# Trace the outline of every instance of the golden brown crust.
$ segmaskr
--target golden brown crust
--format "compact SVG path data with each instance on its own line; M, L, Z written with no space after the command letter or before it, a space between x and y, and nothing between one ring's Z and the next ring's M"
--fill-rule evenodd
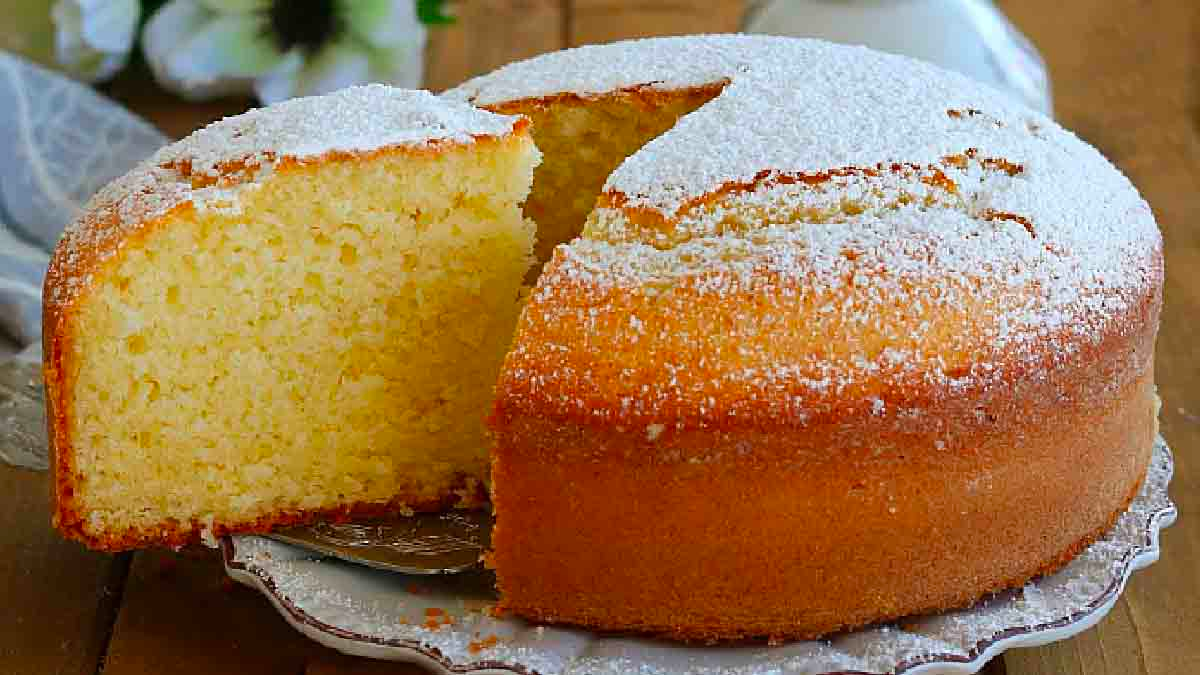
M505 607L531 619L658 634L678 639L708 641L750 637L807 638L901 616L966 605L987 594L1057 569L1109 527L1143 481L1156 431L1153 384L1144 376L1106 406L1095 400L1056 406L1053 427L1039 429L1024 425L976 445L948 451L897 439L885 450L857 444L826 448L826 456L739 459L703 464L641 461L595 445L577 453L559 430L525 428L519 437L501 435L495 461L493 498L498 516L492 557Z
M52 524L65 535L97 549L114 551L149 545L181 546L198 540L202 527L198 524L167 524L153 533L131 531L118 535L104 536L86 532L84 514L74 490L79 482L69 430L73 385L79 365L71 359L73 341L80 339L75 330L78 308L105 273L120 263L122 249L139 243L189 209L195 208L187 190L210 185L209 180L192 176L190 167L183 164L144 168L153 175L149 182L116 183L100 193L54 249L43 285L43 365L51 478ZM434 139L420 146L395 145L362 152L331 151L316 157L299 158L286 156L275 159L274 171L287 171L327 162L360 161L393 154L426 157L468 147L468 143ZM220 524L220 532L260 532L276 526L314 520L303 512L283 512L264 516L253 522ZM218 181L223 188L253 181L259 165L244 159L233 159L221 165ZM529 137L529 120L523 117L514 124L512 133L503 137L475 135L470 145L505 142ZM408 503L402 495L390 506L364 504L348 505L346 514L375 515ZM454 501L450 494L430 507ZM128 221L130 215L149 216L140 220ZM337 516L344 509L336 509L326 515Z
M894 270L923 262L921 252L867 261L846 250L844 267L807 268L803 244L782 271L757 249L728 246L709 259L683 224L691 211L719 210L732 196L783 184L897 176L953 196L960 188L946 173L969 161L1011 179L1024 168L970 149L929 166L851 167L813 175L760 174L683 201L678 213L637 206L615 191L601 196L600 207L614 210L609 223L555 254L526 309L500 379L494 414L493 496L497 517L492 556L504 607L530 619L704 641L757 637L806 638L890 618L963 605L1061 566L1109 526L1143 480L1157 426L1152 369L1163 276L1161 242L1149 236L1128 254L1128 269L1112 279L1071 279L1073 293L1046 300L1057 275L1012 285L1001 270L979 267L955 279L933 272L905 277ZM1069 264L1075 255L1021 214L985 210L975 215L981 222L1015 225L1019 236ZM698 244L713 243L739 221L696 228ZM753 216L735 236L766 238ZM1002 264L1020 272L1018 248Z
M814 307L853 305L853 288L836 290L817 301L793 291L763 301L764 292L754 286L716 297L696 291L702 280L653 295L622 285L602 286L566 271L560 257L550 264L522 318L517 339L501 374L492 424L498 431L533 419L605 432L623 428L620 444L631 453L657 453L703 447L703 439L715 434L784 428L804 430L811 448L826 447L844 423L885 432L935 439L983 433L1042 418L1065 393L1050 375L1088 372L1087 386L1102 391L1124 388L1151 360L1161 304L1162 248L1149 253L1147 286L1127 288L1127 310L1099 318L1081 312L1058 329L1000 346L985 341L985 332L1015 298L992 297L981 280L973 305L956 308L954 317L899 305L872 319L889 327L886 334L844 316L816 316ZM854 357L891 347L920 355L932 348L942 349L934 358L898 363L890 371ZM911 341L903 328L938 321L942 345ZM793 367L778 378L738 379L749 366L768 368L777 363ZM738 355L706 354L696 343L722 331L731 338L720 344ZM643 323L641 340L627 329L631 315ZM831 370L839 377L834 386L812 386ZM763 327L779 316L794 317L775 332ZM648 427L667 421L660 435L647 439ZM764 288L792 290L771 277ZM732 338L737 322L750 327ZM873 414L878 401L885 405L881 414ZM747 363L747 353L761 362Z
M600 93L586 94L571 92L562 92L552 95L517 99L481 106L487 110L500 114L514 115L527 114L530 109L544 109L558 104L583 105L600 100L619 100L651 110L679 100L694 100L699 101L711 99L721 92L728 84L728 79L722 79L711 83L674 89L663 89L644 84L621 88Z
M131 529L115 533L93 534L82 527L83 515L69 504L56 513L56 526L65 537L81 542L94 550L117 552L153 546L178 547L202 543L208 538L237 534L263 534L282 527L310 524L318 521L339 522L393 515L410 511L433 512L455 508L468 509L484 508L488 498L485 487L472 476L458 476L453 487L440 497L434 498L417 494L400 494L383 503L351 503L325 509L286 509L262 515L250 521L230 523L214 521L211 525L197 521L182 523L176 521L166 522L151 530Z
M846 619L827 623L824 627L798 628L794 622L775 622L765 621L708 628L677 625L664 630L659 627L649 627L639 632L680 641L713 644L759 639L765 639L771 643L792 640L814 640L836 632L852 630L874 623L885 623L905 618L971 606L993 594L1019 587L1038 577L1052 574L1062 569L1080 553L1110 530L1141 488L1140 480L1133 488L1124 503L1100 526L1059 553L1025 571L981 589L962 592L951 599L909 610L896 610L890 614L847 615ZM534 621L576 626L592 630L625 632L629 630L624 618L606 621L596 621L564 619L556 610L547 610L541 607L513 607L502 604L496 608L500 611L511 611Z
M563 348L575 328L542 320L549 309L534 298L503 376L492 422L497 438L493 470L493 500L497 515L492 558L505 608L532 619L706 641L751 637L806 638L890 618L969 604L985 594L1057 569L1107 528L1128 503L1144 476L1157 429L1152 357L1161 303L1161 251L1153 251L1149 285L1111 320L1048 329L1037 342L986 350L988 372L973 368L971 359L945 355L958 377L953 382L916 371L889 381L862 376L829 393L781 385L773 397L738 389L698 360L690 365L714 385L697 391L660 386L681 374L639 356L638 347L614 340L601 314L588 324L589 336L578 351ZM593 367L589 351L626 368L624 373L565 378ZM622 377L662 398L643 396L623 405ZM800 396L799 409L821 411L807 417L789 414L780 402ZM761 311L747 298L722 298L741 312ZM699 297L687 315L674 313L681 327L705 309ZM622 306L621 288L604 288L604 302ZM579 294L581 304L595 301L592 288ZM543 302L560 302L565 296L551 293Z

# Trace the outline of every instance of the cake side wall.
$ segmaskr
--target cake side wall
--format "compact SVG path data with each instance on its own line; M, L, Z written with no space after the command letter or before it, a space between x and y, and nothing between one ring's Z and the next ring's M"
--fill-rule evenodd
M987 593L1020 585L1033 576L1055 571L1108 528L1138 490L1153 446L1157 405L1150 377L1142 377L1109 407L1059 410L1049 427L995 435L983 446L953 453L943 461L927 446L893 447L877 458L867 448L830 449L827 458L798 465L784 462L630 463L611 454L591 459L550 460L542 453L529 451L529 444L558 445L558 433L549 429L500 439L494 465L496 523L492 556L504 607L534 620L572 623L601 629L646 631L689 640L718 640L752 636L806 638L900 616L968 605Z
M1161 252L1153 253L1152 285L1107 330L1061 353L1062 335L1044 341L1040 359L1001 364L1009 378L948 396L929 391L898 406L924 410L920 420L863 414L864 406L847 399L841 415L798 426L790 420L741 424L714 419L704 428L627 428L563 418L554 405L539 410L502 392L492 423L496 433L493 500L498 515L491 558L505 607L531 619L656 633L687 640L720 640L754 635L809 637L884 619L968 604L990 591L1011 587L1061 566L1107 529L1136 492L1145 472L1157 430L1158 403L1153 381L1153 351L1161 303ZM596 579L604 579L604 593L596 593Z

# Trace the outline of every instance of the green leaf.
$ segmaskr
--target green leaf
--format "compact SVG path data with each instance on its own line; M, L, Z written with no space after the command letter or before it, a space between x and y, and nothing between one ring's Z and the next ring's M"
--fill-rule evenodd
M456 21L454 17L446 13L445 8L446 0L417 0L417 14L420 21L425 24L430 25L443 25L452 24Z

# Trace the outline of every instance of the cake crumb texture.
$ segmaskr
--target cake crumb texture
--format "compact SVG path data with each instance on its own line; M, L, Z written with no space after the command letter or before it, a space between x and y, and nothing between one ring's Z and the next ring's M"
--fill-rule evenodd
M318 516L478 504L487 478L487 439L482 417L519 311L522 278L532 262L534 226L519 213L539 155L521 121L390 89L373 87L227 119L158 154L154 162L111 188L60 244L48 280L47 374L56 454L57 525L69 534L100 548L182 543L232 531L259 530ZM110 249L95 241L112 236Z

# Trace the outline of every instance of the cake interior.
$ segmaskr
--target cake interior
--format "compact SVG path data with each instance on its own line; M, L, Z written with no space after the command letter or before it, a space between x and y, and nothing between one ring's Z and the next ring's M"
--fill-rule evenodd
M258 183L240 188L241 211L184 208L132 238L97 279L90 301L79 303L78 334L69 343L78 366L68 433L73 440L76 506L85 532L125 532L142 542L162 523L223 529L279 519L279 514L347 509L350 504L387 504L423 509L476 499L488 471L484 417L520 309L521 280L533 261L534 226L520 214L539 155L526 134L438 151L385 151L373 157L284 166Z
M372 157L289 165L238 191L239 209L182 209L127 241L120 254L96 274L90 302L80 302L73 351L68 426L76 486L58 514L60 523L97 547L119 549L149 543L187 543L195 530L253 531L319 516L478 505L486 494L491 443L484 421L520 309L523 284L532 283L555 247L579 235L608 175L627 157L719 93L722 84L667 92L638 89L588 97L570 95L510 102L491 109L531 117L530 134L433 153L383 152Z
M556 246L579 236L607 178L620 163L654 138L666 132L683 116L695 110L719 94L724 84L666 92L634 90L584 98L576 95L563 95L546 99L527 99L488 107L499 113L525 115L531 119L534 141L545 157L535 170L533 186L525 205L525 215L538 224L538 234L535 252L539 264L548 261ZM528 281L536 280L538 266L531 271Z

